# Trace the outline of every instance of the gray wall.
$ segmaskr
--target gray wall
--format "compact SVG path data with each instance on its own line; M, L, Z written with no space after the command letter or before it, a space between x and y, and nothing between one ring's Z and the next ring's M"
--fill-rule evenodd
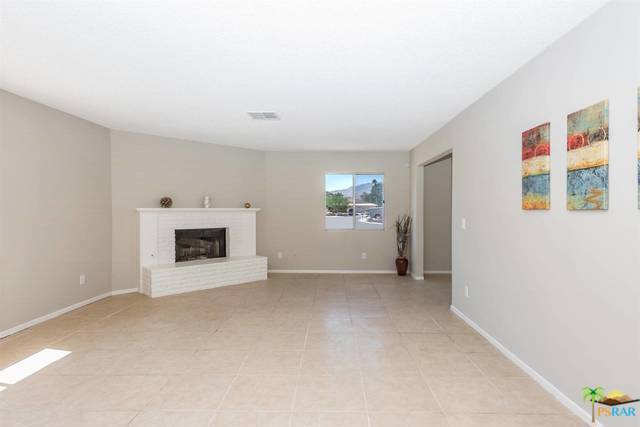
M580 392L585 385L601 385L609 389L621 389L633 396L640 396L640 290L638 275L640 256L640 212L637 206L636 116L637 112L636 91L640 83L639 5L628 2L613 2L576 28L412 151L412 198L414 212L418 214L421 164L449 150L453 150L453 305L459 309L579 405L584 407ZM566 115L608 97L610 101L610 210L602 212L571 212L566 210ZM521 131L551 120L551 211L524 211L520 209L521 187ZM467 218L467 230L460 228L461 218ZM470 298L464 298L464 285L470 287Z
M267 189L265 219L266 241L261 254L269 257L269 269L352 270L394 270L396 253L393 222L397 215L409 212L409 152L268 152L267 157L266 177ZM330 172L383 172L385 176L385 193L386 223L384 231L367 231L361 230L325 231L324 174ZM277 251L283 252L283 259L277 259ZM367 252L367 259L361 259L361 252Z
M452 161L449 157L424 167L424 268L425 272L439 272L451 270L451 185Z
M118 131L111 131L113 235L113 290L136 287L138 282L138 222L136 208L157 206L161 196L168 195L173 198L175 207L199 207L204 194L213 196L215 207L240 207L246 200L263 209L258 215L258 253L269 257L269 269L325 269L394 270L395 236L392 225L394 216L409 211L409 153L264 152ZM385 231L324 231L324 173L337 172L385 172L387 221ZM368 252L367 260L361 260L361 252ZM283 252L283 259L277 259L277 252Z
M109 131L102 127L0 90L0 263L0 332L25 322L111 290L111 213ZM80 274L86 274L87 285L79 285Z
M145 207L158 207L160 198L164 196L171 196L175 207L201 207L204 194L213 197L213 207L242 207L247 200L257 207L265 207L265 154L259 151L118 131L111 131L111 140L113 235L113 290L138 287L139 256L138 241L138 219L136 208ZM258 212L257 228L258 253L262 253L264 241L264 212Z

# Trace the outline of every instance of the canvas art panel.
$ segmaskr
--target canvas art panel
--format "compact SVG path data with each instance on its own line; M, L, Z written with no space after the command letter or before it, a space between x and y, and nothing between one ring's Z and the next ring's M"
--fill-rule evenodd
M522 209L527 210L543 210L550 209L550 123L545 123L522 133Z
M572 210L608 210L609 188L609 106L608 100L593 105L569 115L567 123L567 209Z

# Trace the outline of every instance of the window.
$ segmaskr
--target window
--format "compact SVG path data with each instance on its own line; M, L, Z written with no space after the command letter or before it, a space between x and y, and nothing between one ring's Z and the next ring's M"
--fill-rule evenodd
M384 230L384 174L325 174L325 229L330 230Z

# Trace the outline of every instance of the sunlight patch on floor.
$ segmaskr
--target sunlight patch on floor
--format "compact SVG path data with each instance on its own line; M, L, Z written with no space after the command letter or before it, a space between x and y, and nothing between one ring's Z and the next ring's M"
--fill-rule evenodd
M70 351L59 350L47 348L26 358L0 371L0 383L12 385L30 376L51 364L61 359L71 353Z

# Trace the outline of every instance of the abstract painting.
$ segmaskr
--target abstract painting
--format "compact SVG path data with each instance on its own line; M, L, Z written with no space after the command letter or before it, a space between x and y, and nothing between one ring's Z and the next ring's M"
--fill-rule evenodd
M609 162L609 104L608 100L594 105L569 115L567 125L567 209L572 210L608 210Z
M522 209L527 210L543 210L550 209L550 123L545 123L522 133Z

